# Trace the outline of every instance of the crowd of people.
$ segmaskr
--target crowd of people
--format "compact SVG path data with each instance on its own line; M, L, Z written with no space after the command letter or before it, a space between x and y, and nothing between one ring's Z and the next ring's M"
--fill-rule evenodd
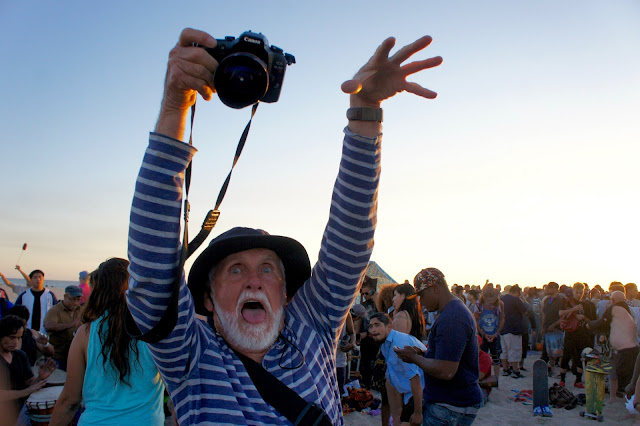
M550 282L538 288L515 285L494 285L487 280L483 285L451 285L451 297L462 304L474 320L473 331L478 347L474 350L475 368L472 375L481 388L483 404L487 404L491 388L499 385L500 377L509 376L517 380L527 377L524 361L530 351L535 351L548 364L548 375L559 385L577 393L584 389L582 355L585 348L594 349L612 367L608 374L610 403L623 396L630 398L639 390L640 368L640 301L636 283L612 282L606 291L599 284L590 289L589 284L578 282L568 286ZM406 403L417 394L409 387L411 378L425 381L424 400L428 406L430 390L429 369L422 346L411 342L392 356L393 366L387 362L384 383L376 379L376 366L390 356L384 345L402 346L395 343L398 339L394 334L380 332L379 316L383 313L390 318L388 326L408 339L413 335L430 347L438 342L438 335L442 327L456 327L445 334L444 342L452 346L451 340L462 340L461 319L466 315L442 316L446 310L429 308L429 295L423 294L417 276L414 285L391 283L377 286L374 279L366 277L362 285L359 304L354 305L352 312L358 311L363 318L356 323L355 332L362 343L367 337L366 323L369 333L380 346L356 348L353 358L362 360L359 367L353 374L365 386L380 391L382 399L382 425L388 424L390 412L394 424L415 424L402 410L415 407ZM396 372L398 358L423 368L413 376L400 381ZM405 301L417 294L417 309L406 309ZM458 393L452 406L459 412L464 396ZM389 396L399 392L407 398L403 405ZM372 363L364 350L377 352ZM566 383L569 370L575 378L574 383ZM385 302L389 292L394 294L391 304ZM422 323L419 329L408 327L409 323ZM445 387L439 395L447 395L452 390ZM467 388L468 395L474 395L477 389ZM375 311L364 309L364 303ZM371 327L371 318L377 319Z
M381 424L430 424L430 418L469 424L488 399L491 387L499 385L499 376L524 377L524 360L529 351L538 351L547 363L549 376L565 387L568 370L576 377L571 388L584 389L581 355L585 347L596 348L610 361L608 402L635 394L640 376L639 342L640 302L637 285L612 282L606 291L601 287L578 282L570 286L550 282L540 288L515 285L500 286L487 282L483 285L448 286L443 274L435 268L427 268L416 276L413 283L378 285L377 280L367 276L359 283L360 297L351 306L336 349L336 374L338 389L343 390L353 353L361 358L357 375L363 387L378 390L382 397ZM15 301L31 300L33 304L11 303L4 289L0 325L2 360L0 401L16 418L16 424L29 424L23 405L28 396L45 386L47 377L57 368L67 372L67 380L51 420L51 424L68 424L82 414L89 425L91 419L116 423L125 419L149 421L153 424L164 424L163 397L165 386L146 343L130 337L125 330L124 319L128 310L125 295L128 285L127 260L110 258L92 273L80 272L79 282L88 285L91 298L78 286L67 286L62 300L43 312L42 304L33 306L38 297L26 298L24 292L43 295L44 273L38 270L28 274L27 286L16 285L0 274L9 291L20 292ZM42 332L36 329L38 323L29 320L34 309L44 314ZM493 378L492 386L481 386L486 378Z

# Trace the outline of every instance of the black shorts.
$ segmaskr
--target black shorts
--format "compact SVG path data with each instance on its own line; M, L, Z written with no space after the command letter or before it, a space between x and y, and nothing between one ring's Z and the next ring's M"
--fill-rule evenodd
M500 336L498 336L491 342L488 341L483 337L482 343L480 349L485 352L489 353L491 356L493 365L501 365L500 356L502 351L501 346Z
M401 422L410 422L410 419L414 412L414 400L412 396L407 403L408 404L403 404L403 407L400 419Z
M613 361L614 359L615 368L618 380L618 389L623 390L630 382L633 376L636 359L640 350L638 347L633 347L614 352Z
M590 335L571 333L565 332L563 355L561 362L561 368L565 370L569 370L570 360L572 363L572 368L578 368L582 369L581 355L584 348L593 346L593 339Z

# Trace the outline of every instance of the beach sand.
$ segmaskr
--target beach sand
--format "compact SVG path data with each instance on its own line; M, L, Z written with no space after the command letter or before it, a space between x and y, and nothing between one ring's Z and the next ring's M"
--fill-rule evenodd
M578 406L570 411L563 408L552 408L553 418L533 417L532 406L511 400L515 394L512 390L532 389L531 368L533 361L540 358L540 352L531 351L525 361L525 368L529 371L522 371L526 377L519 379L508 377L500 377L499 388L494 388L487 404L479 412L474 425L535 425L540 424L569 426L578 425L592 425L603 424L640 425L640 415L631 417L625 407L622 398L615 403L605 406L603 411L604 423L580 417L579 412L584 411L584 407ZM381 425L380 416L373 416L359 412L354 412L345 416L345 425L360 426ZM573 388L575 377L568 372L566 380L569 390L575 394L584 393L584 389ZM560 380L549 378L549 386ZM605 399L609 398L607 393Z

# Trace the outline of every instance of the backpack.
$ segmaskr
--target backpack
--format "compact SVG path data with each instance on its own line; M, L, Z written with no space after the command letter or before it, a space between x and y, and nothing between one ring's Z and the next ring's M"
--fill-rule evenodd
M579 402L578 397L575 395L564 386L559 386L558 383L554 383L549 389L549 401L552 407L557 408L564 408L568 410L573 409Z

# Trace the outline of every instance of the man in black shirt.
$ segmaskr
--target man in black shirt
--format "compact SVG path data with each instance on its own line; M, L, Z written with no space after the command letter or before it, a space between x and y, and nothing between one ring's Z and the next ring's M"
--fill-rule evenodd
M20 318L13 315L8 315L0 320L0 405L2 409L2 420L8 422L4 424L14 424L27 397L32 393L40 389L46 384L46 380L56 368L55 362L51 358L40 367L38 376L34 376L26 354L19 349L25 328L25 322Z
M571 367L576 379L574 385L577 388L584 388L582 381L581 354L583 349L593 345L593 334L588 330L586 326L588 322L596 319L596 312L595 305L586 298L583 298L585 289L584 284L578 282L573 285L572 291L568 291L568 296L565 302L565 309L559 311L559 316L565 318L567 324L571 324L571 321L577 321L577 328L573 329L565 329L564 346L564 351L561 363L561 378L560 385L565 387L565 382L566 374L569 368L569 361L571 361Z
M553 373L553 368L556 364L557 352L557 348L550 348L546 343L556 341L558 337L562 339L561 335L562 331L559 327L560 322L559 311L564 308L564 302L559 292L559 285L554 282L549 282L545 288L546 295L542 302L541 321L541 332L544 344L543 359L547 356L550 364L550 372ZM556 336L558 334L561 336Z

